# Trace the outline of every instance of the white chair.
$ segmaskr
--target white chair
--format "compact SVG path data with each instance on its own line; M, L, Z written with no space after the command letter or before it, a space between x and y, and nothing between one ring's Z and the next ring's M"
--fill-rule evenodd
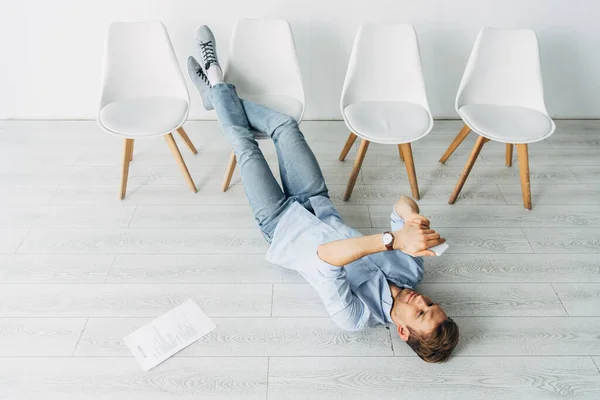
M124 138L124 148L120 197L123 199L126 193L129 164L133 157L134 139L164 136L171 151L178 163L190 188L196 193L196 187L171 133L177 130L194 155L197 151L182 127L188 115L189 105L189 97L180 68L165 26L159 20L148 22L114 22L110 24L106 38L101 103L97 120L100 126L109 133Z
M546 109L544 99L538 38L533 30L520 30L485 28L479 33L470 57L457 94L455 106L465 125L439 162L444 163L465 138L471 130L479 135L468 161L448 202L452 205L458 196L484 144L490 140L506 143L506 165L511 167L513 143L517 148L524 207L531 210L528 150L528 144L544 140L554 132L555 126Z
M305 99L303 84L292 32L289 24L286 20L252 19L243 19L238 21L234 29L231 41L229 58L224 73L225 81L231 83L236 86L239 97L252 101L293 117L300 124L304 113ZM223 192L228 189L236 164L236 156L232 151L222 187ZM256 139L266 139L264 135L256 132Z
M415 30L411 25L363 25L358 30L350 59L341 97L341 111L345 122L351 133L338 159L343 161L357 138L362 139L354 166L344 196L344 200L349 200L370 142L398 145L401 160L405 162L413 197L420 199L412 152L411 143L424 137L430 132L433 126L433 120L428 103L423 76L418 42Z

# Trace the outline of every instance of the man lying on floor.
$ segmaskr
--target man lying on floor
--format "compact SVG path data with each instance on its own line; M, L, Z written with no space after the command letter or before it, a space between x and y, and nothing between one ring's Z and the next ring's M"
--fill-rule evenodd
M188 60L189 75L199 91L205 109L215 109L223 132L231 144L237 157L247 197L259 226L270 247L266 256L268 261L296 271L316 290L332 319L340 328L352 331L392 322L397 326L398 335L426 362L441 362L447 360L458 341L458 326L445 313L440 306L427 297L413 290L423 275L423 256L435 256L429 248L445 242L429 225L429 221L419 214L418 206L412 199L402 196L394 206L391 215L391 232L364 236L344 223L328 196L328 191L318 163L293 118L257 104L238 98L234 87L224 82L217 56L215 38L208 27L200 26L197 37L202 66L192 56ZM252 130L261 131L273 140L278 156L282 187L277 182L254 138Z

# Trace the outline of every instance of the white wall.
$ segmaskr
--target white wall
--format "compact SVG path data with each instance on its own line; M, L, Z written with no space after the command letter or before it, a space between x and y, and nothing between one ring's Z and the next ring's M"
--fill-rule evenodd
M236 19L244 17L277 17L289 20L294 32L307 94L306 119L338 119L340 91L355 32L360 24L366 22L401 22L415 25L420 41L430 104L436 117L455 117L454 98L469 52L479 29L485 26L534 28L538 33L541 43L547 105L551 115L561 118L599 118L600 111L600 2L594 0L0 0L0 118L95 118L98 100L104 35L109 21L159 19L166 23L183 69L187 55L194 53L194 28L201 23L209 24L216 34L221 58L225 60L231 30ZM201 109L196 94L192 93L193 104L190 119L213 119L214 115Z

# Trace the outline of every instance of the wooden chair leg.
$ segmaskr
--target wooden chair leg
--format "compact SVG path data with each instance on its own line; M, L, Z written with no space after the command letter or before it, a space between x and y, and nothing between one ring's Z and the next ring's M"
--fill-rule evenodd
M530 187L530 174L529 170L528 149L528 144L517 144L517 152L519 165L522 190L523 201L525 209L531 210L532 208L531 196Z
M399 155L401 161L404 162L405 160L405 159L401 146L402 145L398 145Z
M164 136L164 137L183 174L186 181L193 192L196 193L197 191L196 187L191 176L183 158L175 141L173 135L170 133Z
M362 139L354 165L344 196L344 201L348 201L350 198L357 179L365 156L370 143L367 139Z
M448 203L453 204L456 200L459 195L478 156L481 151L483 146L489 139L484 138L483 136L479 136L475 144L467 162L454 190L449 199Z
M404 155L405 164L407 172L408 177L410 184L413 197L417 200L421 199L420 198L416 174L412 152L412 149L410 143L400 144L398 145L400 153Z
M512 166L513 150L513 145L508 143L506 145L506 158L505 162L507 167L511 167Z
M355 142L357 138L357 134L356 136L353 132L350 132L350 134L340 154L339 159L340 161L344 161L347 155Z
M471 130L466 124L464 126L455 138L449 147L439 161L442 164L446 162L447 160L464 140L467 137Z
M124 199L126 193L128 176L129 168L133 146L133 139L124 139L123 155L122 170L121 179L121 183L120 200Z
M192 142L183 128L184 127L181 127L177 129L177 131L180 135L186 144L187 146L193 154L198 154L197 150Z
M222 191L225 192L228 190L232 177L236 167L237 161L235 153L232 151L228 165L226 171L224 180L222 186Z
M133 161L134 142L134 139L131 139L131 143L129 152L130 154L130 158L129 156L130 161Z

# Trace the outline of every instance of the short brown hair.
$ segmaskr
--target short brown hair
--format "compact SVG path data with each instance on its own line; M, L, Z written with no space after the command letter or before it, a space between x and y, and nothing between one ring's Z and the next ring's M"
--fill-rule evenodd
M420 335L408 327L410 334L407 343L420 358L427 362L434 363L438 363L447 361L458 342L459 336L459 329L457 325L450 317L443 321L430 333L426 335Z

